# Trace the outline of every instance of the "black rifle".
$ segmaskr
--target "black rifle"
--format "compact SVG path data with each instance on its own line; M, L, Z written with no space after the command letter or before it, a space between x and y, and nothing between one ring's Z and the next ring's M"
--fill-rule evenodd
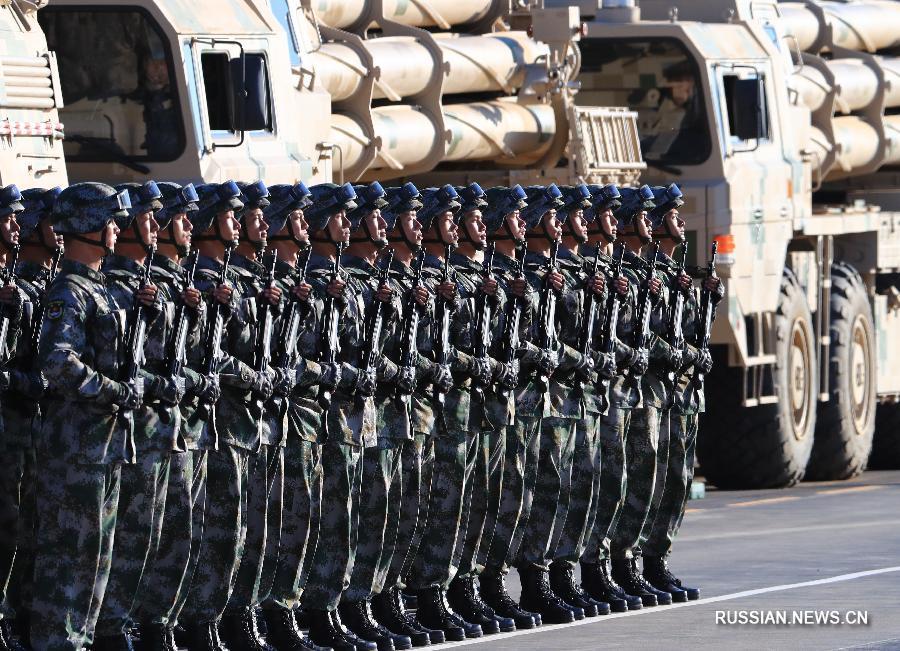
M209 382L217 382L222 356L222 341L224 334L227 307L214 299L207 327L203 358L203 372ZM207 422L207 427L204 432L204 438L201 442L201 449L209 449L218 450L218 434L213 403L203 402L198 407L195 413L195 419ZM226 284L232 251L232 247L226 247L223 257L222 266L218 280L217 287Z
M538 341L539 347L544 350L556 350L558 346L558 335L556 325L556 314L557 294L549 279L550 274L556 270L558 253L560 245L560 241L558 237L552 244L551 251L545 270L545 275L539 303L539 325L540 329ZM540 384L546 389L549 385L549 375L541 370L538 379Z
M147 325L147 309L137 296L141 291L151 284L150 272L155 252L155 246L151 246L149 253L145 261L138 288L134 295L132 308L128 320L128 326L125 335L125 348L126 353L120 381L128 386L134 386L137 381L145 359L144 353ZM127 460L134 458L136 452L133 438L134 424L133 409L120 407L118 413L118 418L125 433L125 438L122 448L122 458Z
M378 361L381 351L380 343L384 320L384 302L373 296L366 318L366 336L364 348L361 352L360 369L361 376L366 377L375 374ZM394 249L388 249L377 277L379 289L388 282L389 273L394 257Z
M319 356L321 361L336 365L340 349L340 343L338 338L339 316L337 299L326 293L323 313L324 317L319 349ZM338 242L336 246L336 253L332 268L330 282L334 282L339 276L341 269L341 257L346 244ZM331 402L332 392L331 388L321 385L319 390L318 401L322 408L327 410L328 406Z
M622 296L614 285L617 280L622 274L622 266L625 247L621 244L615 251L609 277L613 285L608 292L605 308L604 330L600 350L605 355L614 355L617 341L617 330ZM610 380L602 377L598 378L597 394L604 397L604 413L609 406L608 395Z
M599 273L602 244L597 243L593 264L585 289L585 300L582 311L582 325L578 339L578 347L580 354L584 357L592 356L594 345L594 328L597 310L597 301L596 296L591 286L593 280ZM583 384L580 380L576 380L576 386L579 390L583 390Z
M649 261L644 261L647 265L647 275L641 287L638 298L637 327L634 332L633 347L635 351L647 351L649 348L651 335L650 330L650 320L653 302L653 295L651 291L651 283L656 278L657 260L660 246L658 242L654 242L650 250ZM643 405L643 399L640 378L632 372L632 377L636 382L636 387L639 398L638 405Z
M45 301L42 297L34 309L32 320L32 328L29 335L30 339L30 349L36 360L45 311ZM46 296L46 288L48 288L57 274L64 252L63 246L58 246L55 250L53 255L44 293Z
M264 373L271 367L272 359L272 340L276 306L272 305L261 292L258 299L262 306L257 305L258 311L256 337L254 349L254 370L258 373ZM266 400L263 396L257 394L252 396L250 406L250 412L257 423L257 432L261 436ZM264 262L265 273L263 290L275 288L275 268L277 260L277 254L273 251Z
M420 307L415 299L415 290L421 283L421 278L424 259L424 250L420 250L414 259L412 267L413 275L412 285L407 297L404 308L400 347L400 358L399 371L401 375L415 376L416 369L418 328L420 317ZM412 396L398 385L396 399L403 404L407 404Z
M699 319L699 328L696 334L696 347L702 351L708 351L710 339L714 308L713 291L706 288L704 283L701 295ZM715 266L717 259L717 242L713 240L711 252L711 257L707 266L707 273L706 278L717 278ZM701 386L704 379L704 374L697 369L694 375L694 382Z
M500 361L518 375L518 365L519 331L523 306L523 300L520 296L511 295L507 303ZM524 241L518 247L516 265L515 278L520 279L524 277L524 270L526 249ZM502 387L499 392L502 397L509 397L510 390Z
M182 300L178 306L175 313L173 334L167 345L166 364L166 370L169 378L176 378L181 376L187 357L187 339L194 317L194 310L188 308ZM199 253L195 253L186 267L186 282L185 289L190 289L194 287L194 280L199 257ZM173 417L173 412L179 408L178 407L161 409L160 414L161 419L165 424L169 424Z
M475 330L473 334L473 353L476 360L484 360L488 359L491 342L491 312L490 297L479 289L476 299L475 318L474 324ZM492 279L492 269L495 251L495 243L491 242L485 254L482 269L482 283ZM476 379L473 383L472 391L480 399L484 399L484 390L489 388L490 384L482 385L480 381Z
M9 330L11 318L9 309L4 308L0 313L0 363L5 364L9 362L13 353L8 347L8 342ZM3 273L4 285L16 285L17 277L16 268L18 261L20 250L20 246L16 245L12 247L10 262L6 266Z
M437 347L435 354L435 359L442 368L449 370L450 366L451 347L450 340L451 307L450 302L438 295L437 302L435 320L438 330L435 340ZM451 280L451 273L450 256L453 249L452 245L445 245L444 261L441 284L445 284ZM436 384L433 388L433 400L440 410L445 402L445 394Z
M674 290L675 292L674 302L671 308L670 317L668 328L669 331L668 336L669 344L674 348L681 351L685 350L685 340L683 330L683 320L684 306L687 290L682 289L679 283L680 276L684 272L688 246L686 240L682 245L680 261L679 265L676 269ZM668 377L671 382L675 382L677 373L675 369L668 371Z
M278 340L280 344L274 365L284 372L290 372L295 369L299 360L299 353L297 345L301 319L303 315L304 307L299 299L289 295L288 302L281 320L282 326L280 330ZM307 248L301 262L296 268L295 287L305 284L311 253L311 248ZM276 417L283 416L288 408L288 400L282 396L273 396L268 404L269 412Z

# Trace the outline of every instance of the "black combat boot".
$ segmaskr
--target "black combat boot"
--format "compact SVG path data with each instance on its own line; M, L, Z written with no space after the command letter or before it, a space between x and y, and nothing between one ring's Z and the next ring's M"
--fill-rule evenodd
M345 639L349 642L354 645L357 651L377 651L378 648L376 643L362 638L357 635L344 624L338 608L329 613L335 628L342 633Z
M593 563L581 562L581 586L589 596L598 601L609 603L611 612L625 612L629 610L638 610L642 608L642 603L639 597L627 594L612 578L609 560L603 560L599 563Z
M231 648L242 651L276 651L266 641L258 629L255 609L248 607L226 612L219 628L226 644Z
M697 600L701 597L699 588L685 587L681 580L674 576L669 569L666 557L651 557L645 556L643 576L655 587L671 594L674 602L681 602L692 600Z
M610 614L610 604L594 599L574 582L574 567L567 562L551 563L549 576L551 590L565 602L583 608L585 616L590 617Z
M9 619L2 619L0 622L0 651L25 651L25 647L13 636L13 627Z
M638 558L633 556L630 560L632 568L632 572L651 592L655 594L659 605L671 605L673 602L673 597L671 593L658 589L645 579L640 568Z
M487 569L479 576L479 593L484 603L490 607L500 616L512 619L518 630L527 630L541 625L541 618L539 614L525 611L511 598L506 589L503 572Z
M313 643L298 627L292 610L280 607L265 609L262 612L267 631L266 638L269 643L279 651L323 651L328 647L321 647Z
M308 617L310 639L317 645L324 647L329 647L336 651L356 651L356 646L345 638L342 630L335 626L330 612L323 610L307 610L306 614Z
M402 607L402 598L397 586L385 589L380 593L374 596L372 600L372 610L375 620L393 634L402 635L409 638L413 646L418 647L427 646L432 643L431 633L440 634L440 642L444 641L443 631L429 631L417 625L414 618L408 615Z
M656 589L645 580L638 569L635 559L622 558L612 560L613 577L626 592L640 597L644 606L670 605L672 601L671 595Z
M569 606L555 595L550 588L546 571L532 565L528 565L519 568L522 590L520 601L520 605L524 610L540 613L543 623L558 624L571 623L575 621L576 615Z
M498 615L492 608L482 601L475 587L475 577L457 577L452 581L447 594L449 603L453 610L467 621L480 625L484 634L495 634L501 632L511 632L515 630L515 624L514 619Z
M439 587L430 587L417 593L418 608L415 615L420 624L429 629L435 629L442 630L447 641L463 641L471 633L471 637L479 637L481 632L480 627L468 623L464 626L462 620L446 606L444 591Z
M216 622L208 622L188 626L186 630L188 643L187 644L188 651L229 651L228 647L224 645L219 636L218 630L218 626Z
M139 651L178 651L178 647L175 641L173 629L167 627L163 624L157 623L145 623L140 626L140 643L136 645Z
M342 622L354 633L360 638L377 643L378 651L389 651L410 649L412 645L410 637L400 635L395 635L386 628L374 620L369 602L364 600L341 602L339 608Z
M135 651L130 634L123 632L118 634L105 636L99 636L95 637L91 646L92 650L101 651Z

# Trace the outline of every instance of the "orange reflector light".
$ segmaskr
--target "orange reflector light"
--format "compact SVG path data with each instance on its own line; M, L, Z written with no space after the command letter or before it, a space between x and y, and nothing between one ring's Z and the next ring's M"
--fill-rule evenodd
M713 237L718 246L718 254L733 254L735 250L735 243L734 236L730 234L726 234Z

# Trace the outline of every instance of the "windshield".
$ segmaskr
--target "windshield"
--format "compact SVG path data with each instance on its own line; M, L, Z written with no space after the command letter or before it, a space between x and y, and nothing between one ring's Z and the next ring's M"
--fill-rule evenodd
M159 27L147 13L141 10L88 7L51 7L40 10L38 17L47 38L49 48L57 53L64 107L58 112L66 127L64 150L67 159L77 161L169 161L179 157L185 145L177 98L173 83L174 69L171 51Z
M600 106L627 106L638 112L638 127L643 156L648 162L657 161L673 164L699 164L708 159L710 152L710 140L702 93L702 86L697 66L683 45L675 39L655 39L651 41L627 39L595 39L583 39L579 44L583 59L579 80L582 86L577 96L578 104Z

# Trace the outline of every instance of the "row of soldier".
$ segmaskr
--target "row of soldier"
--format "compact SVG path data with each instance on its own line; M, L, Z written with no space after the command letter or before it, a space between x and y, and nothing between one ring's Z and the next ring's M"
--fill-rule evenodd
M151 182L117 187L83 182L64 189L0 189L0 253L6 272L0 295L0 328L3 452L0 641L8 649L176 650L404 649L700 597L671 574L666 561L684 512L693 470L698 413L703 409L703 376L710 371L709 328L724 289L713 267L688 269L678 186L620 190L614 186L443 188L320 185L210 184L197 187ZM515 566L523 584L519 603L508 595L504 578Z

